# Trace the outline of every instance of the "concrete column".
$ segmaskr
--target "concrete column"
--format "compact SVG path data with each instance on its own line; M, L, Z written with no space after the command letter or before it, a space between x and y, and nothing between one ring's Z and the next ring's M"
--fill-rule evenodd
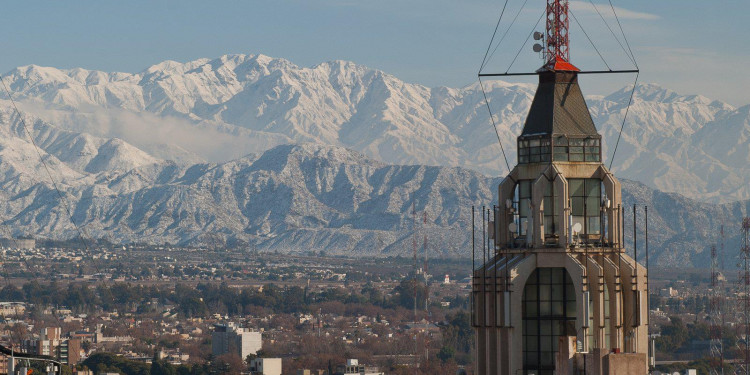
M593 301L593 311L591 311L594 317L592 326L595 343L595 347L590 350L605 347L604 342L605 338L604 325L604 274L603 269L593 257L589 255L588 261L583 264L587 266L587 271L590 295Z
M559 228L557 228L557 233L559 237L559 243L561 248L567 248L568 244L569 223L568 218L569 213L568 184L567 179L562 174L558 173L555 178L553 184L555 194L556 208L556 215L558 216Z
M623 351L623 341L622 320L622 300L621 285L618 277L619 273L617 264L607 255L601 257L601 264L604 270L604 276L609 295L610 327L610 349L618 348Z
M576 322L575 326L577 334L577 340L583 343L583 351L587 352L589 348L585 335L586 331L584 327L583 303L589 304L589 301L583 301L582 298L584 290L583 285L584 266L571 254L567 254L564 262L565 268L572 280L575 290L576 296Z
M544 211L552 208L543 207L544 193L550 183L543 173L534 183L532 187L532 204L531 206L532 210L531 214L534 219L533 246L536 248L544 248Z

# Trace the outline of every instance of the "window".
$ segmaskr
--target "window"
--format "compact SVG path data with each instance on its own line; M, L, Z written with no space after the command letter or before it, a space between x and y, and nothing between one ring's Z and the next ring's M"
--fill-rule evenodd
M602 217L600 209L602 200L602 182L598 179L569 179L568 183L571 207L572 225L580 224L583 232L579 233L584 240L588 240L588 236L596 235L598 237L601 233L601 223Z
M560 336L576 336L575 324L576 316L576 295L571 278L564 268L539 268L534 271L527 281L522 298L523 350L523 368L525 374L535 373L552 375L555 368L555 355L558 350L558 341Z
M551 143L550 139L536 138L531 139L518 140L518 158L519 164L546 162L551 161Z
M554 149L553 155L555 161L588 162L600 162L601 158L600 139L596 138L569 138L565 136L559 136L554 138Z

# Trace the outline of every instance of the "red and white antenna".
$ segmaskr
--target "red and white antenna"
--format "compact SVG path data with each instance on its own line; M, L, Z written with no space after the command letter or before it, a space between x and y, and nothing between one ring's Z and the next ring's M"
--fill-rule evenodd
M554 71L580 71L570 63L569 46L569 20L568 16L569 6L568 0L547 0L546 37L546 62L543 69Z

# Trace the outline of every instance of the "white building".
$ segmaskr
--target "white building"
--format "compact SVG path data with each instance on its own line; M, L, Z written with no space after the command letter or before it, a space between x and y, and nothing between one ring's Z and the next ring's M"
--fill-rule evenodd
M379 371L379 368L370 366L360 365L358 359L347 359L346 365L337 367L337 374L350 375L384 375L384 372Z
M256 358L251 361L250 366L250 371L252 375L282 375L282 358Z
M250 331L244 328L237 327L234 323L225 324L220 324L214 325L214 331L212 334L212 353L216 356L231 353L236 353L243 360L250 354L256 354L262 347L262 334L259 332Z

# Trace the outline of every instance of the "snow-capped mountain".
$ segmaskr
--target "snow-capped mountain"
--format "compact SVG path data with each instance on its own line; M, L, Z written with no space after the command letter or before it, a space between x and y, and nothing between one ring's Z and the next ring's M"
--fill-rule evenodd
M108 73L78 69L63 70L29 65L9 72L5 77L22 109L63 129L105 138L120 138L158 158L174 160L183 166L200 160L219 162L234 159L249 153L261 153L280 144L309 142L347 147L386 163L459 166L498 176L507 171L478 85L456 88L431 88L404 82L386 73L342 60L302 68L286 60L260 55L228 55L215 59L201 59L185 63L166 61L138 73ZM640 181L653 188L680 193L702 201L728 201L750 198L750 155L742 135L748 132L748 110L698 96L684 96L654 85L639 85L613 168L619 176ZM484 83L510 165L515 164L515 137L519 134L535 91L535 84L513 84L497 81ZM605 138L606 156L611 155L631 91L625 88L606 97L588 97L591 113Z
M429 232L434 256L467 256L469 252L470 205L492 205L498 177L507 171L478 84L460 88L429 88L403 82L385 73L341 60L303 69L287 61L263 56L233 55L184 63L164 62L136 74L54 69L32 66L18 68L4 76L21 110L20 118L5 96L0 98L0 221L15 234L67 239L77 235L66 210L89 237L125 241L214 245L227 242L244 243L259 249L292 252L313 250L356 255L401 255L411 252L412 208L427 213L428 221L423 230ZM731 226L750 210L750 180L750 106L739 108L698 96L683 96L654 85L640 85L636 93L613 169L624 182L625 204L649 204L652 230L652 261L665 265L693 265L705 262L711 244L718 241L719 217L727 226L727 233L737 233ZM511 166L515 163L515 138L521 129L536 87L497 81L485 84ZM608 96L588 98L591 111L604 137L608 156L617 136L631 90L625 88ZM64 197L60 200L52 179ZM719 205L711 201L736 201Z

